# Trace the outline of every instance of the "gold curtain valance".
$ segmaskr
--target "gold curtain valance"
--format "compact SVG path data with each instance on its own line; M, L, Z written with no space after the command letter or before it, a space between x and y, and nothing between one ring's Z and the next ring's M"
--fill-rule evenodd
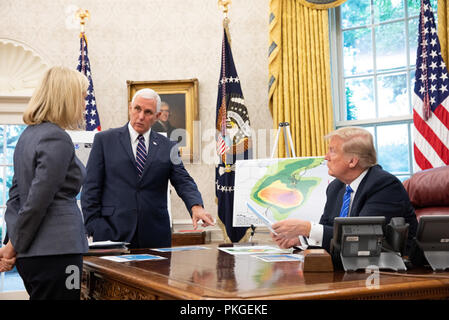
M336 7L342 4L348 0L298 0L300 4L301 4L310 8L315 9L327 9Z

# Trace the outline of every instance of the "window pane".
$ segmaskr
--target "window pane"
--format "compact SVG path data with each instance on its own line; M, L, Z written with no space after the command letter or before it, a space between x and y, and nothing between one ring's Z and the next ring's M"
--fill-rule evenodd
M415 158L414 157L414 139L415 135L414 132L415 128L413 122L409 124L409 129L411 133L411 141L408 143L410 143L410 147L412 159L412 168L411 168L413 172L415 172L414 167Z
M6 150L7 161L8 165L13 163L13 156L15 147L20 136L23 131L26 127L25 125L8 125L6 130L7 142L7 152Z
M408 38L409 47L409 51L410 59L409 64L411 65L415 65L416 63L417 44L418 40L418 28L419 22L418 18L414 18L416 19L409 20L408 25L409 31L408 29L409 35L408 33L409 40Z
M343 41L344 45L343 49L344 63L344 74L347 75L363 74L373 72L372 40L371 37L371 29L365 28L361 28L359 29L351 30L343 32Z
M374 6L374 19L375 23L396 19L400 18L404 18L404 5L403 0L374 0L373 4Z
M355 27L359 26L363 26L371 23L370 4L370 0L363 0L351 1L351 0L345 2L341 7L341 14L342 28Z
M378 26L375 28L376 44L376 62L378 70L393 70L406 66L407 61L406 57L405 34L405 27L404 22L398 22Z
M378 126L377 131L378 163L387 171L397 173L406 173L410 171L409 157L408 124L400 124L398 125L392 125Z
M346 93L346 120L359 120L364 119L375 118L376 115L375 110L374 97L373 80L372 77L368 78L346 79L345 83Z
M408 6L408 15L411 16L419 15L420 11L420 1L412 0L408 0L407 4Z
M9 189L10 189L12 185L12 181L14 173L14 170L12 166L7 166L4 171L5 173L6 187L5 200L6 202L9 198Z
M413 95L413 91L415 86L415 73L416 73L415 69L414 69L410 71L410 91ZM413 106L410 106L410 110L412 107Z
M384 76L378 76L378 103L379 117L385 117L403 115L409 114L410 110L408 101L407 88L407 78L405 73L401 74L392 75Z
M5 209L4 208L0 208L0 247L3 246L3 232L5 227L4 214Z
M5 197L6 191L6 189L4 181L5 181L5 167L1 166L0 167L0 206L5 205L5 201L6 195Z
M0 126L0 164L4 164L5 162L5 149L4 151L5 145L5 135L4 137L5 131L5 126L1 125Z
M415 16L420 14L420 7L421 1L413 0L407 0L408 8L408 15L411 16ZM437 19L436 15L437 9L437 1L439 0L430 0L430 4L433 10L435 15L435 19Z

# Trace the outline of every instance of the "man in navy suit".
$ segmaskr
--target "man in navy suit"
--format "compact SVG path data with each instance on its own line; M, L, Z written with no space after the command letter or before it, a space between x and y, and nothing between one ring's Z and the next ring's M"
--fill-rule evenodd
M272 238L280 246L284 248L299 246L303 248L310 246L319 246L329 251L330 247L330 242L333 236L333 223L335 217L344 216L385 216L387 224L392 217L404 217L409 226L409 235L408 248L416 232L417 221L414 209L410 202L409 197L401 182L396 177L382 169L377 163L377 158L372 136L367 130L357 127L347 127L338 129L325 137L329 142L328 152L325 157L327 161L328 174L336 178L329 185L326 192L327 199L323 214L318 224L298 219L287 219L273 224L273 228L277 235L272 234Z
M94 241L112 240L130 242L130 247L135 248L171 246L171 234L169 216L167 206L167 196L168 180L173 185L177 193L183 200L192 218L195 230L200 219L204 226L214 225L213 218L204 209L201 195L196 184L184 167L179 155L176 143L150 129L159 116L161 100L158 94L150 89L141 89L135 94L129 107L129 123L122 127L96 133L86 169L87 173L81 196L81 201L86 228L89 236L93 236Z

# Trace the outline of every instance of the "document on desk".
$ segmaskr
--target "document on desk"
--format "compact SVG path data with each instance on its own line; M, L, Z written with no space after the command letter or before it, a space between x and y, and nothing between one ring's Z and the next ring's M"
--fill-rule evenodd
M277 233L273 230L272 225L272 221L271 221L265 216L256 209L248 202L247 201L247 206L253 214L255 214L268 228L273 234L277 235Z
M266 262L280 262L299 261L304 261L304 256L302 255L288 254L279 254L275 255L256 255L255 257Z
M196 250L200 250L211 249L203 246L184 246L182 247L177 247L163 248L151 249L149 250L160 252L170 252L187 251Z
M245 246L223 247L218 247L218 249L232 255L236 255L251 254L253 255L258 254L271 254L292 253L291 249L281 249L277 247L265 245L258 245L254 246Z
M93 249L96 248L105 248L122 247L130 244L127 242L117 242L108 240L106 241L89 242L89 248Z
M167 258L159 256L152 255L146 254L136 254L132 255L109 256L104 256L100 257L100 258L116 262L125 262L138 261L159 260L167 259Z

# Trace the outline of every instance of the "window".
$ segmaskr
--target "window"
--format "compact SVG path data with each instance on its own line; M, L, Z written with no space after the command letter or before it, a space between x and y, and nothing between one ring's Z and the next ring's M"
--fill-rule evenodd
M420 1L412 0L347 0L344 4L331 11L331 21L332 75L336 127L353 126L361 126L367 128L373 134L378 157L378 162L382 167L402 180L407 179L413 172L413 143L412 94L414 87L414 81L420 7ZM437 0L430 0L436 18Z
M0 232L2 244L6 233L6 226L4 220L4 214L9 193L9 188L11 187L13 174L13 155L15 147L20 136L26 126L24 125L0 125ZM18 274L16 268L15 268L9 272L1 273L0 282L0 292L9 291L25 290L22 280Z

